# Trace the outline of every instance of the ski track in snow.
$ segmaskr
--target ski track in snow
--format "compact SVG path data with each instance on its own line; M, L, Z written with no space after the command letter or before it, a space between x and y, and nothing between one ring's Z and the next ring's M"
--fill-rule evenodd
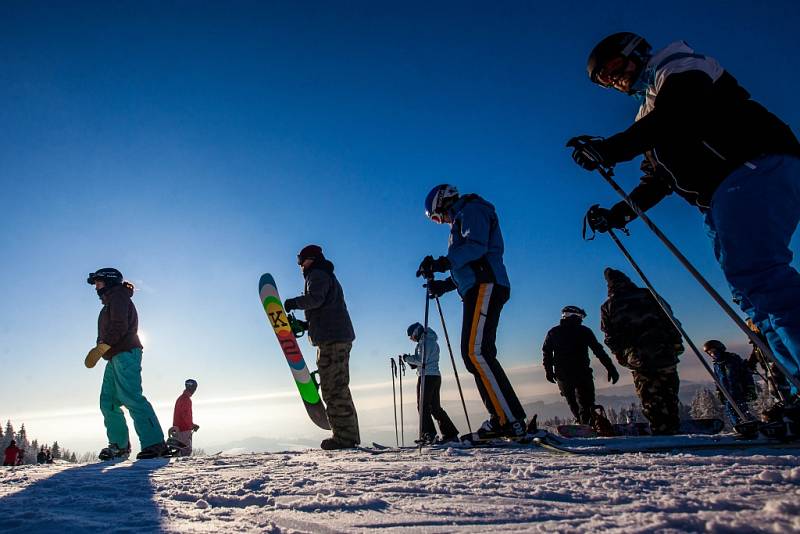
M308 532L317 533L364 532L380 528L392 532L565 532L601 530L611 532L800 532L800 457L779 452L772 454L635 454L599 457L554 455L541 449L490 449L388 452L377 456L361 451L314 451L119 462L115 464L29 466L0 469L0 530L11 532Z

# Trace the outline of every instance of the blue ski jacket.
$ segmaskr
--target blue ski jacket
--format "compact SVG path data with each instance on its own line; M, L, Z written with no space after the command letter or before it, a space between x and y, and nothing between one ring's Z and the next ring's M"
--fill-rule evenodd
M425 346L427 352L425 356L426 358L426 367L425 372L426 376L436 375L440 376L439 363L439 354L440 350L437 341L437 335L429 326L423 340L425 340L424 344L422 339L418 342L413 355L406 355L403 360L408 364L417 366L417 374L420 375L423 355L423 345Z
M458 199L450 209L451 229L447 257L451 264L450 272L459 294L463 297L472 286L482 283L493 283L510 288L510 283L503 260L504 244L496 212L494 206L476 194L467 194Z

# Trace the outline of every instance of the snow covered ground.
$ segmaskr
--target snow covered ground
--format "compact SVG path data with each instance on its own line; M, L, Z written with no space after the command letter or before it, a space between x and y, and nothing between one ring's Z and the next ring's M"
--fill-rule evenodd
M534 532L538 531L683 532L800 532L800 456L789 451L774 451L768 455L747 453L654 455L635 454L599 457L557 455L540 449L488 449L392 452L378 455L360 451L336 452L310 451L267 454L224 455L194 458L80 465L32 466L0 469L0 530L14 532L362 532L380 528L393 532Z

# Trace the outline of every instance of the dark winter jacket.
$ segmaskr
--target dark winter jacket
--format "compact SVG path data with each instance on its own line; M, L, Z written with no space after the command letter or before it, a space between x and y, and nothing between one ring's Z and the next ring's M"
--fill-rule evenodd
M744 165L753 167L752 161L764 155L785 154L800 156L800 144L788 125L751 98L749 93L713 58L695 53L685 42L680 41L671 44L653 56L643 73L647 88L645 100L641 106L635 123L625 131L608 138L599 148L610 163L632 160L635 156L649 152L653 164L664 169L658 174L647 173L631 195L642 209L650 208L673 190L691 203L701 207L709 207L714 191L731 172ZM634 214L621 205L615 210L626 211L630 219Z
M483 283L493 283L510 288L510 283L503 260L504 243L497 216L494 206L476 194L467 194L458 199L450 209L451 227L447 257L450 263L451 276L462 298L473 285Z
M112 347L104 354L103 359L109 360L117 354L129 351L135 348L143 348L138 336L138 316L137 311L131 299L133 295L133 290L121 284L108 288L101 298L103 306L99 314L97 343L104 343Z
M286 304L295 309L304 310L309 327L308 332L311 343L315 346L329 342L351 342L356 338L344 298L343 290L334 273L334 266L327 258L316 261L304 270L305 286L304 295L287 300Z
M597 339L591 329L583 325L577 317L569 317L561 320L559 325L549 330L542 347L544 368L553 370L556 379L568 382L582 379L592 374L589 355L589 347L607 370L613 369L614 365L611 359Z
M751 400L755 392L755 386L752 374L746 363L738 355L728 352L726 352L719 356L712 358L713 367L715 376L723 386L737 401L742 400ZM718 390L718 395L721 401L725 401L724 397Z
M680 333L671 322L648 289L638 288L622 272L610 270L614 273L613 279L609 277L608 298L601 307L601 329L605 334L605 343L611 350L620 364L630 369L644 371L660 369L678 364L678 357L684 350Z

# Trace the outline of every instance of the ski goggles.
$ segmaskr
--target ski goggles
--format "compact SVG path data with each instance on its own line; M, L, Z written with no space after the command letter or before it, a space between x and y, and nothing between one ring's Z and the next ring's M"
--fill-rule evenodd
M593 82L607 88L615 87L617 83L624 75L629 61L626 57L618 56L609 61L594 73L593 78Z

